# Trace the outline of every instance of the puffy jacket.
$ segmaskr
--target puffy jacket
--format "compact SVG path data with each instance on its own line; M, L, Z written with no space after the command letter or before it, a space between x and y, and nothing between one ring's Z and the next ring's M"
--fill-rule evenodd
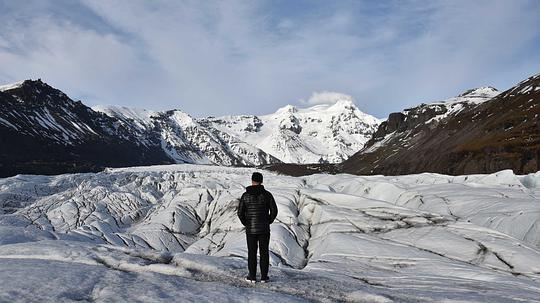
M253 186L248 186L245 193L242 196L240 200L237 212L239 219L246 228L246 233L251 234L265 234L270 232L270 225L276 218L278 211L275 201L271 193L265 190L263 185L255 185Z

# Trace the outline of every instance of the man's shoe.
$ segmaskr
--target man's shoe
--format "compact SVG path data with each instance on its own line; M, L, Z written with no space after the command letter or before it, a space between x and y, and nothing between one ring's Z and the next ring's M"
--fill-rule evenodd
M248 276L245 278L246 283L247 282L252 283L256 283L256 278L255 278Z
M260 282L263 283L268 283L270 281L269 277L262 277Z

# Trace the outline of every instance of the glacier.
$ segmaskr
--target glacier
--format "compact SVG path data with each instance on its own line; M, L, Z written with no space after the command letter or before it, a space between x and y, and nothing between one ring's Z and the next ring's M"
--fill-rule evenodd
M520 177L509 170L487 175L450 176L430 173L400 176L315 175L303 177L290 177L264 171L266 188L274 194L280 213L271 228L271 284L245 284L247 250L243 227L235 215L238 200L255 169L185 164L174 165L107 169L103 172L52 176L20 175L0 180L0 302L104 302L119 301L142 302L247 302L537 302L540 297L540 172Z

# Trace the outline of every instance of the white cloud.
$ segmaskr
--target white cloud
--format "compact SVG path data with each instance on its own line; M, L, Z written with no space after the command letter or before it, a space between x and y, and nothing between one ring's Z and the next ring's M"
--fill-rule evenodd
M31 77L40 78L90 104L97 102L154 109L180 108L196 116L248 113L264 114L324 88L350 93L365 111L380 117L421 102L450 97L472 86L491 85L503 89L540 70L540 29L536 23L540 8L537 1L437 1L427 2L405 1L395 5L390 2L321 2L302 9L315 8L312 13L279 15L268 10L269 3L258 1L209 2L205 1L93 1L71 2L68 12L55 12L65 8L64 2L37 0L33 5L31 1L6 2L17 11L0 10L3 26L0 35L0 82L10 82ZM307 102L332 102L332 96L324 92L313 96Z
M323 92L314 92L308 100L301 100L301 103L308 105L330 104L334 104L339 101L342 100L354 102L354 100L352 96L345 94L337 92L325 91L321 91Z

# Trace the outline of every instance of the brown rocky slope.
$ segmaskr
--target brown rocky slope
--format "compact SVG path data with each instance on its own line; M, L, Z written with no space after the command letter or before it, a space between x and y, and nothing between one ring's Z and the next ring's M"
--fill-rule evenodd
M540 170L540 75L536 75L491 99L480 104L469 106L434 123L417 123L407 124L407 114L391 114L388 120L380 126L379 130L367 144L365 148L341 164L338 171L357 174L380 174L393 175L432 172L455 175L462 174L489 173L505 169L510 169L519 174L531 173ZM412 111L421 109L421 106Z

